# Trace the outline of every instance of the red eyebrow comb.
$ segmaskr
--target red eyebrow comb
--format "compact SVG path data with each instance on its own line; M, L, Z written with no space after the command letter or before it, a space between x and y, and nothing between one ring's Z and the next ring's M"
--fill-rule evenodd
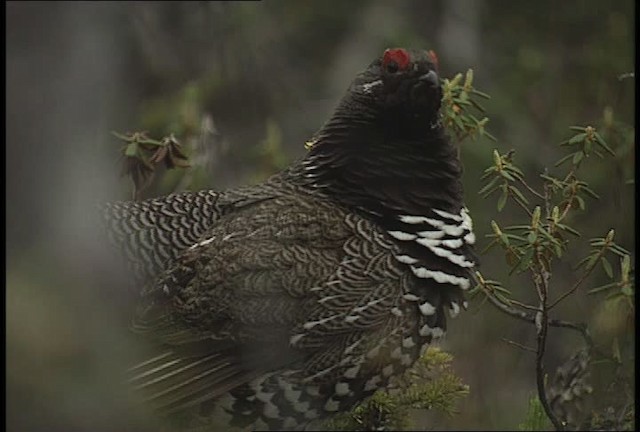
M387 49L384 53L382 63L384 67L392 61L393 61L398 65L399 69L403 70L407 68L411 61L409 53L405 49L399 48L394 49Z
M427 53L430 59L434 65L436 72L439 70L439 62L437 54L433 50L429 50Z

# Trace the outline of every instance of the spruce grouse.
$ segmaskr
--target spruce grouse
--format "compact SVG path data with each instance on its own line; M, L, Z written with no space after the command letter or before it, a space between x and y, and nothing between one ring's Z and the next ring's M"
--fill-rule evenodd
M132 383L163 414L181 414L188 418L253 428L297 429L349 408L388 384L389 378L411 367L431 341L442 336L446 328L445 309L454 317L465 304L463 292L470 287L474 263L472 222L463 202L460 163L455 146L449 141L438 118L442 94L432 52L389 48L355 79L329 120L314 136L304 158L260 184L222 192L208 191L175 194L140 202L119 202L106 205L105 218L112 239L123 251L137 273L146 279L132 328L161 346L159 354L130 369Z

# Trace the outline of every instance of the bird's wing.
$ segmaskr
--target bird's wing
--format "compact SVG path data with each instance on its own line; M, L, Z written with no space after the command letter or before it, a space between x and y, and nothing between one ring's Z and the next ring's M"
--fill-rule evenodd
M329 204L301 198L273 197L223 217L191 246L180 253L159 279L144 294L132 329L156 340L165 350L154 359L142 363L132 370L134 383L162 411L175 411L217 396L269 370L274 370L302 358L306 354L289 346L292 326L304 319L311 290L329 278L339 265L345 253L343 246L352 233L345 223L344 213Z
M161 343L166 351L157 357L135 367L134 382L161 411L169 412L183 409L213 398L273 371L286 371L297 386L315 386L318 402L334 396L336 382L349 391L338 400L329 399L324 409L332 412L350 406L364 394L370 394L391 375L408 367L419 355L421 346L444 329L443 299L437 282L422 288L434 312L422 315L410 291L416 280L407 267L396 259L399 248L390 236L368 220L339 208L330 202L297 196L282 196L266 200L223 217L192 246L181 253L170 267L145 294L133 329ZM283 401L278 410L291 412L304 401ZM281 376L277 374L259 384L263 388L273 387ZM434 334L417 333L425 324Z
M196 243L198 239L227 214L277 195L277 188L273 187L272 182L268 182L258 187L241 188L228 192L216 192L208 190L179 193L138 202L117 202L107 203L101 206L101 214L110 242L118 249L123 252L128 263L139 280L147 282L156 278L159 273L167 268L180 253Z

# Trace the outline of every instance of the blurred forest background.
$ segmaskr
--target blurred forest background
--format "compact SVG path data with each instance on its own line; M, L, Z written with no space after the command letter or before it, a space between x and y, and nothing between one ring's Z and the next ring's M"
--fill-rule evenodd
M387 47L408 46L437 51L443 78L474 68L475 86L493 97L485 104L489 130L499 141L466 142L462 147L466 199L481 247L496 215L495 200L479 197L482 171L491 164L492 150L515 149L518 164L532 179L562 156L558 143L570 136L569 125L597 123L608 105L617 120L633 125L635 79L619 80L620 75L634 71L634 2L630 0L514 1L480 0L400 0L299 1L267 0L260 2L7 2L7 295L7 423L9 431L155 431L154 422L143 413L131 412L120 377L131 352L140 348L127 336L128 304L125 276L114 263L93 215L95 203L130 198L131 185L120 176L119 141L110 131L148 131L155 139L172 133L185 145L194 167L165 173L146 196L188 188L223 189L262 180L305 152L304 142L323 124L352 78ZM535 386L533 354L503 342L507 339L534 346L535 329L495 311L490 305L472 300L470 310L452 322L441 347L454 355L454 370L471 388L453 417L420 415L416 429L514 429L524 421ZM566 256L566 266L553 278L561 292L576 279L570 268L588 251L587 238L604 236L610 228L616 228L616 240L635 257L634 148L613 158L587 165L582 174L600 196L572 221L583 229L579 256ZM633 403L634 312L625 306L579 292L555 311L553 317L588 323L597 342L607 349L617 340L621 361L629 365L622 380L628 385L606 391ZM577 334L552 328L545 362L552 372L582 344ZM516 277L509 278L500 252L482 256L482 272L527 298ZM516 208L507 206L499 220L513 220ZM596 274L595 283L606 283L604 276Z

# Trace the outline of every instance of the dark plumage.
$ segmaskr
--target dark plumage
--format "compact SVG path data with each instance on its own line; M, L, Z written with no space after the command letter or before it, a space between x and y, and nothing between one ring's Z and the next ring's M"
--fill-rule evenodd
M393 49L386 52L354 80L332 117L311 140L313 146L302 160L261 184L224 192L205 191L179 194L137 203L108 204L104 216L114 242L120 246L145 284L133 329L158 343L159 355L131 369L131 383L163 414L185 413L196 425L211 421L264 428L299 428L311 421L352 407L414 363L428 343L446 330L445 309L455 315L464 304L463 291L470 286L474 264L472 224L462 201L461 170L456 148L449 142L438 120L441 92L433 59L424 51Z

